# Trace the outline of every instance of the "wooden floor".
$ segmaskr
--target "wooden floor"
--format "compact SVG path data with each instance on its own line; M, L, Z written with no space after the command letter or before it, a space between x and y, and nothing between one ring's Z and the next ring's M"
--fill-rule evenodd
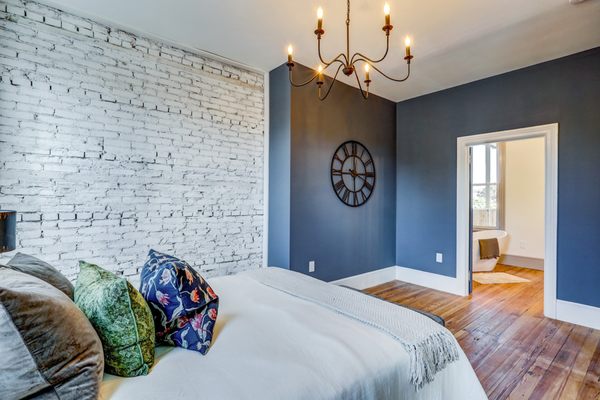
M543 271L498 266L495 272L505 272L529 279L529 283L483 285L475 283L473 294L468 297L461 297L397 281L391 282L365 290L386 300L411 306L438 314L446 320L446 325L459 341L490 399L587 399L600 400L600 331L550 319L543 317Z

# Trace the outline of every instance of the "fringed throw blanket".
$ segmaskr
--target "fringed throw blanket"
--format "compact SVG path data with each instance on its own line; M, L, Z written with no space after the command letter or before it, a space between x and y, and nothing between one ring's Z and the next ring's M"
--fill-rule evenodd
M448 363L458 360L459 354L457 342L449 331L423 315L376 298L323 282L301 274L277 268L264 268L246 272L242 274L263 284L301 299L315 303L380 330L391 336L400 343L410 356L410 380L417 390L434 380L435 374L445 368Z
M497 238L492 238L488 239L479 239L480 255L480 259L482 260L498 258L500 257L499 243Z

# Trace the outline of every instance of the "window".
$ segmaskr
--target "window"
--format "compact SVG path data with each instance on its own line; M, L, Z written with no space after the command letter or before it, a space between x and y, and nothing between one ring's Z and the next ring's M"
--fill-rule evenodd
M501 162L503 145L495 142L491 144L477 145L472 147L472 196L473 218L473 227L481 229L500 229L503 227L502 214L502 177L500 172L502 168Z

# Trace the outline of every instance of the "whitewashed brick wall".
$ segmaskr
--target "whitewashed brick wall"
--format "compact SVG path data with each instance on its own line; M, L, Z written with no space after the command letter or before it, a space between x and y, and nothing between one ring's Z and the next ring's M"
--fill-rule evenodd
M263 75L128 33L33 2L17 0L1 0L0 5L0 209L14 209L19 212L18 251L38 256L56 266L72 280L78 272L77 261L83 258L135 280L150 248L171 253L184 259L210 277L262 266L264 97ZM0 255L0 262L8 260L14 252Z

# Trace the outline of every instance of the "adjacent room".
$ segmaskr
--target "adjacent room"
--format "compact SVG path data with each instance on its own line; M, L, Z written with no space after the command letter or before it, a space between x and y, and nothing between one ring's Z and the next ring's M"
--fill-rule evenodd
M357 400L600 399L600 0L562 0L427 2L412 0L228 1L0 0L0 400L151 400L205 398L224 400Z
M472 279L474 283L472 291L485 285L520 283L531 283L531 287L543 281L545 223L544 219L545 143L543 137L513 141L488 143L470 147L471 174L472 250ZM532 293L531 298L536 300L537 294Z

